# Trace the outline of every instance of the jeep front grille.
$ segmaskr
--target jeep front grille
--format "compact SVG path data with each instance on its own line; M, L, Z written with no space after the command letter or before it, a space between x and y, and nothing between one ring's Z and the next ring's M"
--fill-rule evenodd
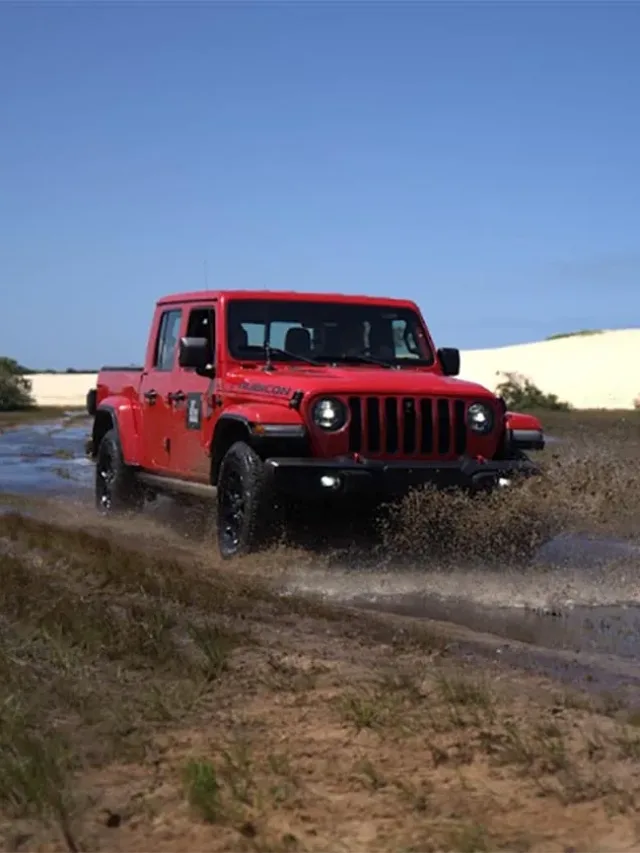
M396 454L407 456L459 456L465 453L467 443L466 404L465 400L441 398L390 397L349 397L348 402L350 413L349 438L349 451L382 456Z

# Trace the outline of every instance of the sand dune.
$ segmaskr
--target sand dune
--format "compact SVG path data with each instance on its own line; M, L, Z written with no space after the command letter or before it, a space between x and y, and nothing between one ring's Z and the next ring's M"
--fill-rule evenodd
M554 393L577 408L633 409L635 399L640 393L640 373L636 367L640 362L640 328L615 331L605 331L597 335L571 337L493 349L461 351L461 378L475 381L493 390L501 380L504 372L516 372L525 376L546 393ZM96 384L96 374L81 374L61 375L37 374L31 377L33 393L38 405L80 407L84 406L87 391Z
M461 357L461 378L472 380L492 389L502 380L498 372L517 372L527 377L545 393L553 393L577 408L632 409L636 398L640 392L640 328L604 332L595 335L571 337L495 349L463 351Z

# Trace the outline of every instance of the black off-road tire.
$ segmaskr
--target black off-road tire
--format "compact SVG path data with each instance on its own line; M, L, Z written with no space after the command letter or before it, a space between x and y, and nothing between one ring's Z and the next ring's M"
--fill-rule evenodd
M96 507L101 515L108 515L142 511L144 504L144 491L137 478L135 470L124 463L119 438L115 429L110 429L103 437L99 446L96 460L95 477L95 495Z
M224 560L257 552L269 546L275 533L276 513L272 491L269 485L265 464L255 451L245 442L238 441L231 446L222 460L217 485L216 520L219 553Z

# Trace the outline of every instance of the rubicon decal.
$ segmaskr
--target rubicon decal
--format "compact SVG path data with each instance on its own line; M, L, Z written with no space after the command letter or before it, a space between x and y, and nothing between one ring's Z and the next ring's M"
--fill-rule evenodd
M238 387L245 391L263 393L276 396L284 396L289 397L292 393L292 388L286 386L256 382L242 381Z

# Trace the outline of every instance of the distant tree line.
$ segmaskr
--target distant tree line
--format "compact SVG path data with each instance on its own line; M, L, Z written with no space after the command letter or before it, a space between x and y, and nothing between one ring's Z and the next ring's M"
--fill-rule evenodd
M84 369L68 368L64 370L45 369L41 370L27 368L23 368L24 374L29 375L40 374L55 375L62 374L66 375L71 374L94 374L99 372L98 368Z

